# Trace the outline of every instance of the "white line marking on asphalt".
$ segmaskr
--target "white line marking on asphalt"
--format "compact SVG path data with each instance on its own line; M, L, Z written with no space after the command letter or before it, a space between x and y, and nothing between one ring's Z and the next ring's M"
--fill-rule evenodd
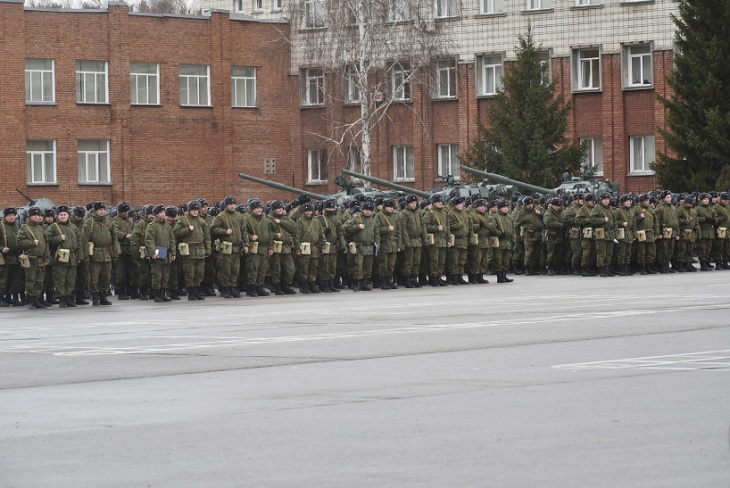
M598 361L572 364L554 365L553 369L582 370L605 369L639 369L689 371L707 369L730 371L730 349L727 350L695 352L670 355Z

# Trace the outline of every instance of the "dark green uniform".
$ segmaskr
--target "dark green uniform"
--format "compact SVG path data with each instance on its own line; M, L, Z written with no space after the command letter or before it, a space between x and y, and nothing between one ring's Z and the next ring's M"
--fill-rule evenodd
M594 235L596 250L596 264L600 271L600 276L607 276L611 275L609 268L612 258L616 226L613 209L608 205L605 199L594 207L591 213L591 218L594 229Z
M394 280L394 273L397 253L401 250L401 231L399 226L398 215L394 210L394 207L386 207L374 217L378 226L379 234L380 238L378 250L379 258L379 274L381 281L381 289L385 289L398 288Z
M320 291L316 284L318 277L318 256L325 240L324 232L320 220L314 216L313 212L301 212L299 218L296 223L296 230L294 239L298 265L299 277L302 289L302 293L307 293L311 292L316 293Z
M238 279L240 271L241 253L246 246L244 242L243 215L234 210L227 208L216 216L210 228L211 239L219 242L215 249L220 249L218 256L218 283L222 297L241 297L237 289Z
M94 211L84 224L82 235L82 244L84 248L84 254L89 257L90 286L95 305L102 304L111 305L105 298L110 286L112 269L112 261L114 253L114 244L116 240L116 230L113 220L105 215L99 215Z
M274 291L277 295L284 294L295 294L296 292L291 288L296 270L292 253L293 236L296 230L296 224L289 217L284 215L283 203L279 214L275 209L268 216L274 227L274 250L269 263Z
M169 280L170 264L173 262L176 255L175 240L172 227L168 223L165 217L159 215L146 227L144 243L151 260L151 291L156 301L167 301L169 300L165 293Z
M268 293L263 287L267 275L269 255L273 253L273 239L274 229L271 222L265 215L256 213L264 209L259 208L249 212L244 218L244 231L246 235L245 239L249 244L249 251L246 260L246 281L247 293L249 296L268 295Z
M28 256L30 266L25 269L25 291L30 303L31 308L37 308L41 300L41 296L43 292L45 273L45 267L49 261L50 253L45 233L43 223L32 221L30 216L24 225L22 225L17 235L17 243L23 254ZM49 305L47 303L43 303L41 307Z
M19 306L21 303L20 295L23 289L23 281L24 277L23 270L19 265L17 257L20 253L20 249L17 242L17 234L20 227L16 219L16 214L13 213L11 218L8 213L0 222L0 253L3 257L0 260L0 306L5 307L12 305Z
M77 265L81 258L82 254L81 234L77 227L68 221L64 222L58 221L47 228L48 243L52 252L51 257L54 262L53 270L54 292L62 306L76 306L74 294L76 289Z
M135 224L131 217L122 215L121 212L114 217L114 221L117 233L116 237L119 247L119 251L114 262L115 292L119 300L124 300L130 297L137 298L136 290L138 285L138 268L135 262L136 257L133 253L131 243L132 235Z
M186 244L186 255L179 254L178 258L182 260L182 267L185 286L188 292L189 299L204 299L204 294L200 288L204 277L206 259L211 253L211 240L208 225L205 219L199 215L195 216L189 212L178 220L173 230L178 244Z
M367 216L364 211L360 215L352 218L346 225L346 231L350 236L350 241L353 246L355 268L353 277L356 282L354 289L355 291L364 290L368 290L366 283L372 276L373 257L375 253L375 244L380 241L379 227L373 215Z
M637 250L636 254L637 262L642 274L654 274L653 265L656 258L656 251L655 238L659 231L658 223L656 219L654 211L647 200L641 202L633 211L636 224L637 234L636 246Z
M401 242L403 249L403 260L402 273L406 277L405 281L407 289L423 285L417 281L421 264L422 250L423 244L426 238L426 230L422 223L422 216L415 197L411 197L412 203L407 204L404 210L398 214L399 228L401 232Z
M680 239L676 245L676 252L677 260L685 271L689 271L693 272L697 270L692 265L692 257L695 243L700 230L696 211L693 207L691 203L684 202L678 209L678 217L680 225Z
M696 208L698 220L699 228L698 240L696 244L697 255L701 266L701 271L708 271L712 270L710 262L712 246L715 235L715 224L717 216L714 207L710 205L707 200L703 199Z
M439 207L434 203L429 210L425 211L423 222L425 228L428 236L427 239L433 242L428 244L429 272L432 286L437 286L445 270L445 262L449 231L448 222L448 216L445 210Z
M671 193L667 198L660 200L654 211L656 217L658 230L656 243L657 251L657 267L661 273L675 272L674 265L670 270L669 265L673 257L676 244L679 238L679 229L678 210L676 206L671 203Z

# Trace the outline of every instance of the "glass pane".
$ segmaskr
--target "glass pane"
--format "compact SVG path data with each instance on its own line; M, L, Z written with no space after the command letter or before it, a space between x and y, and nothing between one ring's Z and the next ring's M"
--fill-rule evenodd
M647 55L642 57L642 68L643 78L642 82L645 84L653 84L653 76L651 64L651 56Z
M53 154L46 154L44 158L45 168L45 182L55 182L55 171L53 158Z
M642 61L641 57L635 56L631 58L631 73L632 77L631 80L631 84L637 85L642 83L642 65L641 61Z
M249 81L246 85L246 97L245 106L249 106L251 107L255 106L255 84L253 81Z
M109 164L108 161L108 155L105 153L100 153L99 156L99 181L106 182L110 181L108 171Z
M158 104L157 76L151 76L147 78L147 102L151 104Z
M411 148L407 148L408 153L407 154L407 160L406 177L409 178L414 178L415 173L413 153L413 149Z

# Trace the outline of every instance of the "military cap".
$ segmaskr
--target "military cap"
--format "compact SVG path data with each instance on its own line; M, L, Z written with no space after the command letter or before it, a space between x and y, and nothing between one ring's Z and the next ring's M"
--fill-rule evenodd
M85 207L81 206L75 206L73 210L73 214L78 217L83 217L86 215L86 211Z
M375 206L383 205L385 199L381 196L375 198L374 203Z
M87 211L89 211L93 210L93 209L95 202L88 202L85 207Z
M465 199L463 197L459 196L454 198L450 200L450 202L452 206L454 206L465 203Z
M430 198L431 203L442 202L443 202L443 198L442 195L438 194L432 194Z
M383 206L386 208L394 208L396 207L396 203L394 199L385 199L383 202Z
M42 212L40 208L33 206L35 207L31 207L28 211L28 216L33 216L35 215L42 216Z
M280 200L274 200L271 204L270 206L272 210L275 209L280 209L285 208L285 207L284 203Z
M126 212L130 210L131 208L128 202L121 202L117 204L117 211L120 213Z
M686 203L690 203L694 204L694 196L690 195L688 195L684 197L683 201Z
M209 205L208 201L204 198L199 198L198 201L200 205L201 208L209 206Z
M99 202L94 202L93 206L93 210L96 211L103 209L106 209L106 204L105 206L104 202L98 201Z
M301 203L297 200L294 200L289 203L290 210L293 209L297 208L300 204Z
M59 205L56 209L56 215L57 215L61 213L70 213L70 210L68 206L64 205Z
M375 208L375 206L373 202L367 201L362 206L362 210L368 210L373 211Z
M196 210L200 210L201 206L200 202L196 200L193 200L187 204L187 207L189 211Z
M527 205L534 204L534 201L532 197L527 196L522 199L522 203L523 205Z
M429 205L430 201L431 200L423 200L419 202L419 209L423 210L424 209Z
M18 208L10 206L12 207L6 207L4 210L4 216L13 215L17 215L17 209Z
M501 199L497 201L496 206L499 209L506 207L509 207L509 203L505 200Z
M566 194L565 196L564 194L563 200L566 205L568 205L572 204L574 200L574 196L572 195Z
M630 201L632 200L632 196L630 195L624 195L620 197L619 202L622 204L628 201Z
M178 210L176 207L170 206L165 209L165 213L167 217L177 217L178 215Z
M575 200L584 200L584 195L581 193L579 192L575 194L574 199Z
M703 194L699 195L699 199L700 201L704 199L710 199L711 197L712 196L708 193L701 193Z
M414 194L410 194L406 196L405 199L406 204L413 202L417 202L418 201L418 197Z
M606 192L602 192L599 196L600 201L601 200L606 199L610 199L611 197L609 196L611 195Z
M234 196L226 196L224 200L224 206L233 205L237 205L238 203L238 201L236 197Z
M147 204L149 205L144 205L142 209L142 213L145 215L149 215L155 213L153 212L154 206L152 205Z
M209 216L214 217L218 215L220 211L220 209L216 206L211 206L213 207L209 207L207 213Z
M361 209L359 206L355 205L356 206L351 206L349 210L350 214L360 213Z
M554 198L550 200L550 205L552 205L561 206L562 202L559 198Z
M478 199L473 202L473 206L476 208L484 206L484 207L488 207L488 204L486 200L481 198L479 199Z
M254 199L249 202L249 208L252 210L263 207L263 203L261 200L257 199Z
M314 210L314 205L308 201L301 206L303 212L313 212Z
M302 204L305 203L310 202L310 197L307 195L299 195L297 199L301 205Z
M152 212L155 215L157 215L162 212L166 212L166 209L164 205L159 204L159 205L154 206Z
M720 194L720 199L723 200L730 200L730 193L728 192L723 192L721 193Z
M336 207L336 202L333 200L326 200L323 204L323 208L328 209L335 209Z
M44 216L47 217L55 217L55 213L54 209L50 208L44 210Z
M660 193L660 199L662 199L662 200L668 196L670 196L672 195L671 191L667 190L665 190Z
M242 204L238 204L235 210L237 212L242 214L245 213L246 209L246 204L240 203Z
M592 193L588 193L584 195L584 201L588 202L589 201L595 201L595 195L592 194Z

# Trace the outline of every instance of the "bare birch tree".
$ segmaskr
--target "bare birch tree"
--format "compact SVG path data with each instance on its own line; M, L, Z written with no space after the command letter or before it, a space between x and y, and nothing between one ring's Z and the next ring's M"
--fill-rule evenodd
M352 119L334 122L331 128L332 134L318 134L343 155L348 154L351 147L359 141L362 173L371 174L371 133L388 115L388 109L394 103L411 100L413 86L428 80L432 61L446 53L450 43L446 35L438 30L434 19L433 2L424 0L291 0L289 7L292 30L292 53L295 66L315 66L342 87L341 96L337 99L338 89L327 89L327 100L335 104L359 106L358 116ZM317 87L305 86L303 103L307 105L308 89L321 89Z

